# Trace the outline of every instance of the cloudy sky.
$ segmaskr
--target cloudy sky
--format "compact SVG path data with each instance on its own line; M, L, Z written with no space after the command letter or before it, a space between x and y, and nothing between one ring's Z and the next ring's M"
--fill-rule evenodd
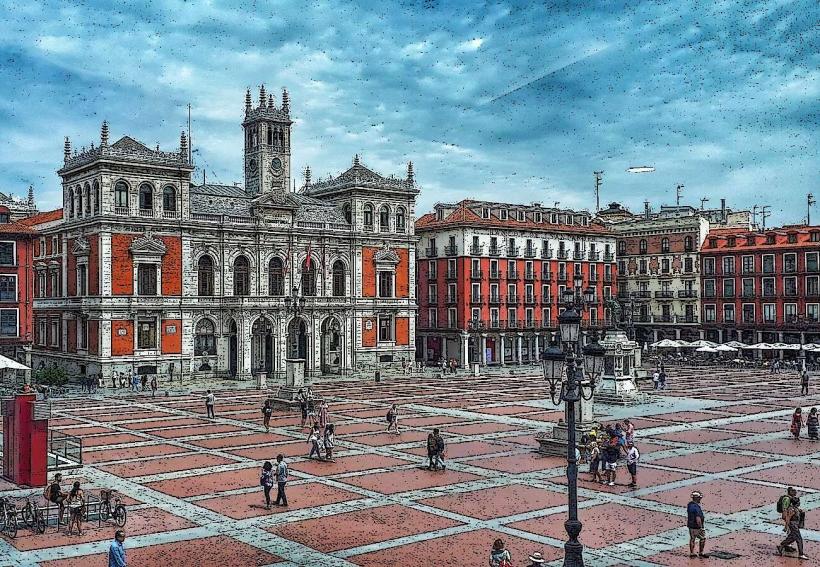
M801 222L806 215L806 193L818 195L818 103L820 91L816 0L748 2L554 2L490 3L431 0L401 2L181 2L25 2L0 0L0 192L23 194L32 183L41 209L60 206L58 170L66 134L77 146L99 142L99 122L108 119L114 140L125 133L146 143L175 149L191 103L197 164L211 179L226 183L242 180L241 123L245 88L290 89L295 173L310 165L315 177L344 171L358 152L366 165L384 174L401 174L412 159L422 188L418 210L427 211L436 202L473 197L594 209L593 170L604 170L602 204L617 200L638 211L646 198L655 206L674 202L676 184L684 184L683 203L718 205L722 196L735 208L770 205L773 213L767 225ZM656 173L637 175L624 171L634 165L654 165Z

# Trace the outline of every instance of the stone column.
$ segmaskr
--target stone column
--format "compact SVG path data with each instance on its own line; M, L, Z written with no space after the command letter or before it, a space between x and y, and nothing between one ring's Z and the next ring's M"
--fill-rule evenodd
M681 330L680 328L676 328L675 331L675 336L676 340L680 340L681 338Z
M447 336L445 335L441 335L441 356L442 360L446 361L448 359L447 348Z
M804 332L800 332L800 342L802 344L800 345L805 344L805 334Z
M723 343L724 342L723 331L724 330L720 329L717 331L718 335L718 341L719 343Z
M469 335L466 333L462 335L462 368L466 369L469 368Z
M423 362L426 363L428 359L428 338L425 334L421 336L422 342L422 352Z
M521 365L523 361L522 354L523 338L521 334L519 333L516 338L517 344L517 362L520 366Z
M482 334L480 339L481 351L479 358L483 366L486 366L488 362L487 359L487 351L486 346L487 338L486 334Z
M657 342L658 340L658 332L657 328L652 330L653 342Z
M500 349L500 362L501 366L505 366L505 336L503 333L499 335Z
M536 333L535 336L535 351L536 363L541 360L540 359L540 355L541 351L540 346L540 334Z
M699 339L701 340L705 340L705 330L699 330Z

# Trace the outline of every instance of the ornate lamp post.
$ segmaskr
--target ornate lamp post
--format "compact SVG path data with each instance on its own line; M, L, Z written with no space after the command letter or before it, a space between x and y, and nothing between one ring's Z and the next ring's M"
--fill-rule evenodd
M594 296L594 290L585 290L583 300L580 291L580 285L576 279L576 293L571 292L573 301L558 317L561 342L560 348L555 342L543 353L542 363L544 376L549 385L551 400L555 406L565 403L565 421L567 425L567 438L568 518L564 525L569 538L565 545L564 567L583 567L582 544L577 540L583 525L578 519L576 440L576 406L583 400L592 400L597 379L603 372L605 351L598 341L597 332L593 332L588 343L582 348L581 343L581 318L580 311L584 308L583 301L589 303Z
M286 310L294 314L294 316L300 315L305 310L305 297L299 295L298 287L294 286L290 296L285 296L284 301Z

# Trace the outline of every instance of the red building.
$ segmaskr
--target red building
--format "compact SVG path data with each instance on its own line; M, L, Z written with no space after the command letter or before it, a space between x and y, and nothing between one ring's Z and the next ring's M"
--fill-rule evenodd
M9 210L5 207L0 207L0 354L25 362L29 360L28 356L33 339L32 304L34 285L32 271L34 230L21 222L12 222L9 218Z
M615 237L601 224L591 221L589 213L542 207L538 204L524 205L465 200L455 204L437 204L434 212L418 218L415 234L420 237L417 265L417 278L419 309L417 336L417 358L426 361L456 359L462 365L472 362L496 364L535 362L557 326L557 318L561 310L559 299L566 289L572 289L578 274L583 290L592 288L595 300L583 317L588 325L600 325L611 317L607 301L613 298L615 287Z
M820 226L786 226L761 232L732 229L718 229L710 231L701 250L702 319L707 338L721 342L735 340L746 343L769 342L803 343L808 342L820 342Z

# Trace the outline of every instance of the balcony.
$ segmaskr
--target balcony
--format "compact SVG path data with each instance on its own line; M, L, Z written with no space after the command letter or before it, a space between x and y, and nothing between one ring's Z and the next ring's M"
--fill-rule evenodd
M520 327L520 322L516 320L507 320L506 322L505 320L505 325L506 329L513 330L519 329Z
M651 277L651 275L648 270L638 270L638 272L634 276L640 279L647 279Z
M520 247L517 246L513 247L509 247L508 245L507 249L506 256L512 258L518 257L520 252Z
M639 323L650 323L651 321L651 316L647 314L643 315L638 314L640 315L635 316L633 320L634 322Z
M154 217L154 213L153 209L145 208L140 208L138 213L140 217Z
M612 274L607 274L605 273L603 277L603 282L606 283L612 283L613 279Z
M449 280L454 280L458 279L458 271L457 269L453 270L452 269L448 269L445 274L445 278Z
M484 251L484 245L482 244L480 245L471 245L469 251L469 255L479 256L483 255Z
M662 315L652 316L652 319L653 323L671 323L675 320L674 319L673 315L669 314L665 315Z
M537 278L537 273L533 271L526 271L525 269L524 276L524 280L527 281L535 281Z
M472 269L471 272L471 276L470 276L472 280L481 280L483 277L483 271L479 269Z
M674 275L672 271L660 271L658 274L659 278L670 278Z
M599 261L601 256L601 254L599 251L595 251L591 250L588 254L588 259L591 261Z
M457 302L457 294L447 294L446 297L446 304L451 305L456 304Z
M699 319L697 315L676 315L676 322L678 323L691 324L695 324L699 322Z
M519 272L516 270L508 270L506 273L506 279L509 280L515 280L519 279Z
M518 295L516 294L507 294L506 299L507 304L510 305L514 305L518 303Z
M639 290L635 292L635 298L641 300L647 300L651 298L652 296L652 292L648 290Z
M552 259L554 254L554 252L552 248L543 248L541 251L541 258L544 259Z
M618 290L616 295L619 300L628 300L630 297L630 292L626 290Z
M489 256L499 256L501 255L500 248L497 246L493 246L491 245L488 252Z
M536 256L536 249L533 247L525 247L524 252L524 257L527 258L535 258Z
M125 206L117 206L113 209L116 215L129 216L130 212L129 207Z
M444 254L447 256L456 256L458 252L458 249L456 245L447 245L444 249Z
M573 259L576 260L583 260L585 256L585 251L581 250L574 250L573 253Z
M557 258L563 260L569 259L569 252L565 249L563 249L559 248L557 254Z
M684 299L696 299L698 295L697 290L691 289L685 289L683 290L679 290L677 294L679 298Z
M614 260L614 254L610 253L604 253L603 257L603 261L606 262L613 262Z
M568 281L568 276L566 272L559 272L557 278L558 282L564 282Z
M479 294L471 294L471 303L474 304L481 304L482 302L482 296L479 292Z
M533 305L536 303L536 299L534 295L525 295L524 298L524 303L527 305Z
M438 255L438 251L437 247L429 247L425 249L426 257L431 258L437 257Z
M500 277L500 272L497 270L490 270L489 275L489 279L494 280L498 280Z
M670 290L662 290L658 291L655 291L654 295L656 299L673 299L675 295L674 291Z
M175 219L179 218L179 213L176 211L163 211L162 215L164 219Z
M541 278L542 282L551 282L552 280L552 272L550 271L545 271L541 273Z
M492 305L499 305L501 302L501 297L498 295L492 295L492 293L489 297L489 304Z

